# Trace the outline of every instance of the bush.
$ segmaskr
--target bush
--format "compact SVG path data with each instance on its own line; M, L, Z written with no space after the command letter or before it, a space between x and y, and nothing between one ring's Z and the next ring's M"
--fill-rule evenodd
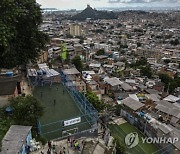
M147 76L148 78L152 78L153 73L152 72L151 68L148 66L144 66L146 67L141 67L141 68L140 72L142 76Z
M87 91L86 93L86 97L89 102L95 107L98 112L103 110L105 106L104 102L100 101L98 97L97 98L96 94L90 91Z
M100 56L98 55L104 55L105 54L105 50L104 49L100 49L98 50L96 55Z
M113 99L115 99L115 98L113 93L109 93L108 96Z
M126 150L125 146L121 144L119 140L117 139L115 139L116 145L116 154L124 154Z
M47 139L45 137L39 136L36 138L36 140L41 142L43 146L47 143Z

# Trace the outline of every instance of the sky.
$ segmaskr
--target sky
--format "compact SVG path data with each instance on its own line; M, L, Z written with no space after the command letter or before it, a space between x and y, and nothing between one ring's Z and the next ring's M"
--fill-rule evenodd
M148 7L167 7L167 6L171 7L180 6L180 0L36 0L42 7L43 8L56 8L61 10L70 9L84 9L87 5L88 4L95 8L110 7Z

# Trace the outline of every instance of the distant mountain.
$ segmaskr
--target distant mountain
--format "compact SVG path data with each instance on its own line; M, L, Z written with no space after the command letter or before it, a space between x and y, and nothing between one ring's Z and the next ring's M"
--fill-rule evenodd
M71 20L80 20L78 21L86 20L87 18L96 19L94 20L99 19L116 19L117 17L117 16L114 12L110 11L99 11L95 9L94 9L88 5L87 4L87 8L80 13L77 14L71 17Z

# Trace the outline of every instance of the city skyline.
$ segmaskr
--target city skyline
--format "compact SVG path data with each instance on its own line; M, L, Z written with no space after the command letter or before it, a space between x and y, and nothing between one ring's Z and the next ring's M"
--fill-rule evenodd
M180 0L36 0L41 6L43 8L56 8L61 10L72 9L84 9L87 5L88 4L95 8L112 7L110 8L117 7L139 7L175 7L180 6Z

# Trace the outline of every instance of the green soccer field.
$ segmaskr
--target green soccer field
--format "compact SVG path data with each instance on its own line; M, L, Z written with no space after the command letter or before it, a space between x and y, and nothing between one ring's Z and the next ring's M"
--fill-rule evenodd
M112 133L112 136L116 138L120 141L120 143L126 147L125 142L125 136L130 133L135 132L137 132L139 137L139 138L144 137L142 133L136 128L130 124L129 123L125 123L120 125L114 124L110 124L109 127ZM159 150L156 145L152 144L144 143L143 144L141 140L139 140L139 144L135 147L131 149L126 149L127 151L133 154L152 154L152 153L157 151L158 150Z
M87 120L86 121L86 117L82 117L82 113L66 89L62 84L55 84L51 87L51 89L49 85L39 86L35 87L33 94L40 102L44 109L44 111L43 115L40 119L41 126L42 125L47 125L42 127L41 128L42 133L49 141L49 139L53 139L61 137L66 134L61 133L63 132L61 131L68 130L69 133L74 133L74 131L81 131L90 128L90 126ZM80 123L65 127L63 127L63 121L72 119L77 117L80 117L82 118Z

